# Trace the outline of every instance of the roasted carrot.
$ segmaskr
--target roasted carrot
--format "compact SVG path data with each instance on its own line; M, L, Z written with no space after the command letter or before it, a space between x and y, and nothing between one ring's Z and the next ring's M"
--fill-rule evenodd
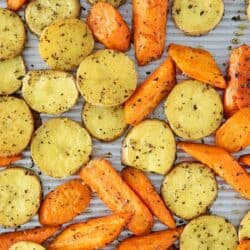
M248 154L240 156L239 161L240 163L250 166L250 154Z
M120 176L112 166L110 162L102 158L98 158L93 160L86 166L81 169L80 175L83 180L104 202L113 212L117 212L126 211L132 213L133 215L129 223L128 222L128 227L134 234L139 235L149 232L153 224L153 217L147 207L143 203L123 180Z
M39 219L41 224L46 225L60 225L65 223L71 220L76 216L83 212L89 204L91 196L91 192L89 188L84 184L83 184L81 180L71 180L59 186L48 194L43 201L39 211Z
M139 65L144 65L148 63L153 60L158 59L162 55L164 48L165 43L166 27L167 20L168 0L157 0L153 1L137 0L133 0L133 35L134 45L136 57Z
M225 92L224 99L224 108L227 115L228 116L232 115L238 110L245 107L250 107L250 62L249 64L250 56L250 46L243 44L237 48L233 49L230 58L228 70L228 86Z
M212 169L222 178L245 198L250 199L250 176L229 153L222 148L215 146L200 144L183 142L179 142L178 146L187 153L199 161L205 164Z
M125 213L120 213L114 214L104 217L97 218L71 225L65 228L54 240L49 246L48 250L71 250L75 249L84 250L99 249L107 245L116 239L130 219L132 214L127 212Z
M120 250L164 250L170 247L178 238L183 230L183 227L179 227L175 229L161 231L152 233L144 236L136 236L126 239L119 244L117 249Z
M171 59L167 58L143 83L139 85L135 92L133 94L125 103L125 119L127 124L135 124L141 121L155 109L158 105L168 94L176 83L175 72L175 68Z
M4 157L0 157L0 167L4 167L8 166L13 163L17 161L22 159L22 156L20 155L15 155L17 156Z
M7 8L11 10L16 11L20 9L26 2L28 0L7 0Z
M9 250L10 246L17 242L22 241L30 241L41 244L54 234L59 228L60 227L50 227L47 226L38 228L30 229L29 229L21 231L6 233L1 234L0 237L0 249L3 250Z
M169 210L168 210L160 196L150 181L142 171L131 167L127 167L122 170L121 175L123 179L130 187L141 199L151 211L162 223L166 225L170 228L176 228L175 222L173 217Z
M237 250L249 250L250 248L250 240L243 240L243 242L242 240L238 246Z
M216 135L216 144L221 147L225 148L227 151L231 152L235 152L241 150L241 149L250 145L250 106L249 108L245 108L241 109L238 111L232 116L217 130Z
M92 6L87 19L87 23L93 34L96 39L105 45L106 48L117 50L123 52L128 51L130 44L130 31L128 26L122 17L118 10L108 3L101 3L101 2Z
M224 78L220 70L211 54L207 51L202 49L194 48L182 45L170 44L168 51L169 55L173 60L178 68L185 74L190 77L203 82L222 89L226 88L226 83Z

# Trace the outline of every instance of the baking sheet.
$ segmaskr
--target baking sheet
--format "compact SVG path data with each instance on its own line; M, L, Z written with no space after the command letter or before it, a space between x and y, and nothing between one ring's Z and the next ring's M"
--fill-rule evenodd
M225 72L230 51L230 47L239 46L233 43L246 43L250 42L250 23L246 20L244 0L225 0L225 13L222 21L217 28L207 35L199 37L190 37L186 36L176 28L169 12L168 19L166 43L166 47L171 43L177 43L184 44L196 47L198 46L206 48L212 53L223 72ZM219 187L219 192L218 197L211 209L211 213L223 216L237 226L240 219L250 207L250 201L243 199L218 177ZM39 39L28 31L28 40L23 54L28 70L47 68L46 64L40 58L37 47ZM120 152L122 137L114 142L110 143L103 143L93 140L94 144L93 157L110 154L111 156L110 160L118 171L122 168L120 161ZM56 179L44 176L31 160L29 151L24 151L24 159L16 163L17 165L33 169L40 177L42 182L45 195L56 186L67 180L65 179ZM71 223L82 221L90 218L97 217L109 214L110 212L102 202L94 195L88 208L83 214L75 218ZM153 71L167 55L166 48L161 59L151 63L143 67L137 67L140 82L145 79L148 73ZM83 101L79 96L78 103L68 112L62 115L81 122L81 112ZM131 0L127 0L127 3L119 8L119 10L127 22L131 27ZM158 190L162 182L163 177L155 174L149 174L150 178ZM81 0L82 9L81 18L84 20L90 7L86 0ZM31 221L20 227L22 229L32 228L39 225L37 215ZM163 112L162 104L151 116L163 119L166 119ZM177 162L192 159L182 152L178 152ZM166 228L156 220L153 230L160 230ZM123 231L118 240L118 241L130 235L130 231ZM132 45L130 50L127 54L134 60L134 51ZM205 143L213 143L213 137L204 138ZM42 121L48 120L52 116L42 114ZM0 227L0 232L5 232L12 231L15 229L6 229ZM114 249L117 242L116 240L113 244L104 249ZM5 0L0 0L0 7L5 7ZM231 18L240 16L241 21L235 21ZM103 48L102 45L96 43L95 49ZM239 153L245 153L250 152L250 147L243 152ZM23 11L18 12L23 16ZM73 176L67 179L74 178Z

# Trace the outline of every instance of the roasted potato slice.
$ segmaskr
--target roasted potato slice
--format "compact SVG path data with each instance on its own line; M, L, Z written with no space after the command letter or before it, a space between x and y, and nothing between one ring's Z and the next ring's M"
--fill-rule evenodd
M32 135L34 128L34 123L31 111L29 109L26 103L21 99L13 97L0 97L0 157L14 156L18 154L24 150L28 144Z
M23 86L22 88L23 96L28 105L34 110L41 113L54 114L60 114L68 110L73 107L77 100L78 96L78 91L75 82L74 76L68 73L58 71L48 70L35 70L28 73L23 80Z
M41 184L39 179L34 172L28 169L19 167L11 167L0 172L0 225L7 227L15 227L23 224L30 220L37 212L39 208L41 200L42 190Z
M18 90L21 87L22 83L22 79L25 75L26 71L25 69L25 65L22 57L19 56L17 57L1 61L0 59L0 73L1 77L0 94L3 95L8 95L12 94Z
M219 216L213 215L207 215L205 216L201 216L193 220L187 225L185 227L181 236L180 241L180 250L203 250L207 249L212 250L236 250L237 246L237 234L236 230L233 225L224 218Z
M88 0L91 5L92 3L92 5L97 3L99 2L103 2L108 3L112 5L117 8L118 7L126 2L126 0Z
M24 48L25 43L26 39L26 34L24 25L21 19L16 13L6 9L0 8L0 49L0 60L4 60L13 58L20 54Z
M122 147L122 163L126 165L140 169L145 171L149 171L164 175L170 170L175 159L176 149L176 145L174 136L171 130L165 122L160 120L155 119L153 120L145 120L132 128L124 139Z
M172 91L169 95L165 104L165 113L167 117L171 127L176 134L181 137L185 139L193 140L202 138L209 135L215 131L219 126L222 120L223 116L223 107L222 102L218 93L210 86L198 81L190 80L186 80L176 85Z
M31 155L36 165L41 169L43 173L51 177L60 178L69 176L73 174L83 165L89 161L90 156L92 148L92 144L91 139L87 131L76 122L68 118L55 118L47 121L37 129L35 133L31 142Z
M80 12L81 8L79 0L45 0L47 1L41 0L34 0L29 2L25 10L25 18L28 25L31 31L35 33L36 35L40 36L44 28L45 28L55 21L60 19L71 18L76 18L80 16Z
M133 61L129 57L122 53L111 50L105 49L107 50L101 50L87 57L80 65L77 72L77 81L78 87L80 92L87 102L93 105L102 106L116 106L123 103L131 96L134 91L136 87L137 81L137 75Z
M83 122L85 127L93 137L103 141L110 141L114 140L119 137L124 133L128 126L125 121L124 109L122 105L111 107L102 107L96 106L86 103L83 108L82 117Z
M168 208L175 214L179 217L184 219L189 220L202 214L206 212L211 205L215 199L217 195L217 183L215 177L213 173L209 168L202 164L198 163L184 162L179 164L168 174L163 182L162 189L162 196Z
M40 38L39 47L39 51L42 58L50 68L58 70L70 71L80 64L83 59L92 51L94 44L94 40L92 35L87 25L81 20L73 18L69 18L67 19L63 19L56 21L43 30Z
M249 21L250 19L250 1L249 0L245 0L246 4L246 11L248 19Z
M243 218L240 223L238 235L239 235L239 240L241 241L246 239L250 239L250 211L248 211L246 215Z
M44 250L46 249L42 246L36 243L27 241L22 241L18 242L13 245L8 249L10 250Z
M177 27L188 35L195 36L199 36L207 33L216 27L221 20L223 16L224 10L224 4L223 0L208 0L204 1L198 0L174 0L172 6L172 16L175 23Z

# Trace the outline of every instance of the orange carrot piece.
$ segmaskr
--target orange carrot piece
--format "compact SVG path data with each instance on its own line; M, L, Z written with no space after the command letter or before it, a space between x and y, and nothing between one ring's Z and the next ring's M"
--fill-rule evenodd
M169 93L175 84L176 83L175 72L175 68L171 59L167 58L143 83L138 86L136 90L133 94L125 103L125 119L127 124L136 124L143 120L146 116L150 114Z
M207 51L202 49L194 48L182 45L170 44L168 52L170 57L172 58L178 68L185 74L190 77L203 82L222 89L226 88L226 83L224 78L220 70L211 54Z
M249 250L250 248L250 240L243 240L243 242L242 240L238 246L237 250Z
M250 166L250 154L248 154L240 156L239 161L240 163Z
M139 65L145 65L151 61L157 59L162 55L164 48L165 43L166 27L167 20L168 0L156 0L152 1L138 0L133 0L133 32L134 36L133 38L136 57Z
M176 226L174 219L172 215L165 205L163 201L150 181L142 171L131 167L127 167L122 170L121 175L123 179L130 187L141 199L145 204L151 211L163 224L167 225L167 226L172 229L177 227Z
M227 115L230 116L240 109L246 107L250 107L250 81L249 83L250 75L250 62L249 64L250 56L250 46L243 44L237 48L233 49L230 58L228 70L228 86L225 92L224 99L224 108Z
M102 158L98 158L88 163L88 165L82 168L80 172L80 176L83 180L104 202L113 212L122 212L126 211L132 213L133 215L129 223L128 222L128 227L134 234L139 235L149 232L153 224L153 217L149 210L130 188L122 179L116 171L108 160Z
M241 109L238 111L232 116L217 130L216 135L216 144L221 147L225 148L227 151L232 152L236 152L250 145L250 106L249 108L245 108Z
M187 153L199 161L205 164L212 169L222 178L245 198L250 199L250 176L229 153L222 148L215 146L200 144L183 142L179 142L178 146Z
M8 166L13 163L17 161L22 159L22 155L15 155L17 156L4 157L0 157L0 167L4 167Z
M39 211L39 220L41 224L46 225L60 225L70 221L76 216L83 212L90 202L91 196L91 192L89 188L80 180L71 180L57 187L47 195L43 201Z
M131 215L130 213L120 213L118 214L114 214L104 217L102 217L71 225L65 228L54 240L49 246L48 250L82 250L99 249L105 246L115 240L121 232L130 219Z
M117 50L123 52L128 51L130 44L130 31L128 26L122 17L118 10L108 3L101 3L101 2L92 6L87 19L87 23L96 39L105 45L106 48Z
M0 249L3 250L9 250L10 246L20 241L31 241L40 244L47 240L50 237L60 228L58 227L50 227L47 226L38 228L30 229L29 229L21 231L6 233L1 234L0 237Z
M170 247L178 238L183 230L183 227L179 227L175 229L161 231L152 233L144 236L136 236L126 239L119 244L117 250L164 250Z
M11 10L16 11L20 9L26 2L26 0L7 0L7 8Z

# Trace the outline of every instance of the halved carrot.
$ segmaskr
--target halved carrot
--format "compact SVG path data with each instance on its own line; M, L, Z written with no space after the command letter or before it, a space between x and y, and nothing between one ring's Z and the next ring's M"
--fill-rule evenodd
M83 180L103 201L113 212L117 212L126 211L132 213L133 215L129 223L128 222L128 227L133 233L137 235L144 234L150 231L150 230L153 225L153 217L147 207L143 203L123 180L113 167L109 161L105 159L101 158L97 158L97 159L90 161L87 166L83 167L80 172L80 176Z
M41 224L46 225L60 225L65 223L71 220L76 216L83 212L89 204L91 197L91 192L87 185L83 184L81 180L74 179L76 180L71 180L57 187L47 195L43 201L39 211L39 220Z
M98 249L105 246L115 240L128 222L131 217L132 213L117 213L119 214L114 214L104 217L102 217L71 225L65 228L54 240L49 246L48 250L83 250Z
M133 94L125 103L125 119L127 124L136 124L143 120L146 116L150 114L169 93L175 84L176 83L175 72L175 68L173 62L170 58L167 58L143 83L138 86L136 90Z
M130 45L130 31L128 26L122 17L118 10L108 3L101 3L101 2L92 6L87 19L87 23L91 30L95 38L106 46L106 48L112 49L124 52L127 51Z
M172 215L165 205L163 201L150 181L142 171L131 167L127 167L122 170L121 175L123 179L131 188L141 199L147 206L151 211L162 223L166 225L170 228L176 228L176 225L174 219Z
M59 228L60 227L52 227L47 226L43 227L37 228L14 232L4 233L0 235L0 249L3 250L9 250L10 246L17 242L22 241L29 241L41 244L54 234Z
M222 148L215 146L200 144L183 142L179 142L178 146L187 153L199 161L205 164L212 169L222 178L245 198L250 199L250 176L229 153Z
M241 109L238 111L232 116L217 130L216 135L216 144L221 147L225 148L227 151L231 152L235 152L241 150L241 149L250 145L250 106L249 108L245 108Z
M185 74L190 77L203 82L222 89L226 88L226 83L224 78L220 70L211 54L207 51L202 49L194 48L182 45L170 44L168 51L169 55L173 60L178 68Z
M20 9L26 2L28 0L7 0L7 8L11 10L16 11Z
M175 229L161 231L152 233L144 236L136 236L126 239L119 244L117 250L164 250L170 247L178 238L183 230L183 227L179 227Z
M133 38L136 57L139 65L144 65L148 63L153 60L158 59L162 55L164 48L165 43L166 27L167 20L168 0L156 0L152 1L138 0L133 0L133 32L134 36Z
M242 240L238 246L237 250L249 250L250 248L250 240L243 240L243 242Z
M17 156L4 157L0 157L0 167L4 167L8 166L13 163L17 161L22 159L22 155L15 155Z
M246 165L250 166L250 154L245 154L247 155L241 155L239 159L239 162Z

